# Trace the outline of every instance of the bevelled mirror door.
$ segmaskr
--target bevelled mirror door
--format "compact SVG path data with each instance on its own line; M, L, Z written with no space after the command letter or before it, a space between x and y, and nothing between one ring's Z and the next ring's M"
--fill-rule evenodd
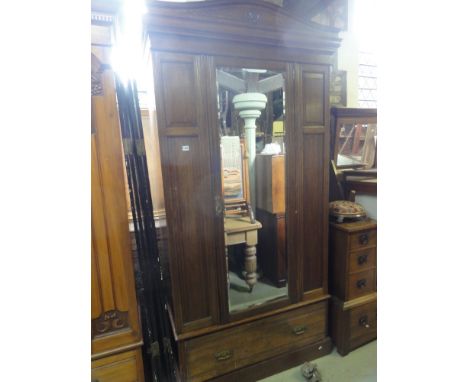
M227 271L226 278L230 313L245 311L287 297L288 293L286 239L286 209L285 194L286 165L285 90L285 76L283 72L260 68L238 67L218 67L216 71L218 115L218 125L220 141L222 193L224 200L224 224L226 267Z

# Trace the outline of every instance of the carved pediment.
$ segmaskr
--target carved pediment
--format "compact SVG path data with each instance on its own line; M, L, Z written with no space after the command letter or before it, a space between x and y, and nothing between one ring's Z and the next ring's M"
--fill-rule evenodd
M149 32L166 32L170 31L179 34L197 35L211 33L211 38L227 38L248 41L253 39L281 45L296 46L304 46L304 43L314 44L314 42L327 43L336 47L339 41L337 28L327 28L313 22L302 19L282 8L274 4L258 0L208 0L199 2L179 3L172 3L157 1L148 1L148 11L146 18L146 24Z

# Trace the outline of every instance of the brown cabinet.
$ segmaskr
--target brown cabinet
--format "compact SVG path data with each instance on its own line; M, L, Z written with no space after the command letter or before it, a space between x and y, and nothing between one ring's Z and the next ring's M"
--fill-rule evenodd
M141 336L136 298L128 221L122 146L114 82L114 74L109 65L110 47L104 45L102 32L105 28L101 20L97 29L93 28L93 42L100 36L99 41L92 45L92 92L91 96L92 110L91 151L91 237L92 241L91 254L91 351L93 379L103 382L108 381L143 381L141 354Z
M345 355L355 348L376 338L377 332L377 313L376 309L377 293L377 222L371 219L361 221L345 223L330 223L330 284L333 297L330 319L331 334L340 354Z
M145 22L153 58L156 106L168 234L168 248L172 299L169 309L178 350L180 374L187 380L205 380L209 378L255 380L296 364L322 355L331 350L326 330L328 290L328 174L329 152L329 72L339 41L337 32L300 20L280 7L262 1L217 0L209 2L179 4L163 2L149 2ZM255 154L249 146L248 119L234 108L233 95L265 92L267 121L276 118L278 113L284 124L283 191L283 207L269 199L265 205L252 190L259 180L277 179L279 173L255 173ZM235 262L235 248L228 248L225 211L226 189L232 194L250 189L251 204L257 196L256 222L244 222L245 230L234 244L242 247L241 261ZM227 188L222 174L226 167L225 146L221 151L221 139L227 136L245 142L249 164L249 183L238 187L236 173L231 167L226 175L233 177ZM262 283L262 275L256 275L258 254L259 262L276 259L277 282ZM254 246L269 228L275 237L269 246ZM262 217L262 208L273 216ZM241 264L236 273L230 264ZM249 280L250 291L243 281L243 277Z
M287 280L287 267L286 244L286 220L285 213L273 213L257 208L257 219L262 223L263 229L259 231L258 250L258 255L259 267L276 286L280 287L285 287Z
M255 162L256 166L257 182L256 192L257 204L257 208L275 214L277 213L284 214L285 210L285 155L258 155Z

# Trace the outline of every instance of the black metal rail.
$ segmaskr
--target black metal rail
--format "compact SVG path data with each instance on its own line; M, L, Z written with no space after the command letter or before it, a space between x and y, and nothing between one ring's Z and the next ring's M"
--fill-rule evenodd
M137 253L134 257L136 290L140 309L142 329L144 342L143 351L143 358L146 382L157 382L176 381L176 363L171 338L171 331L167 308L167 294L164 287L165 277L161 263L158 249L157 234L154 220L143 132L137 88L135 81L124 84L116 77L116 89L124 151L125 163L127 174Z

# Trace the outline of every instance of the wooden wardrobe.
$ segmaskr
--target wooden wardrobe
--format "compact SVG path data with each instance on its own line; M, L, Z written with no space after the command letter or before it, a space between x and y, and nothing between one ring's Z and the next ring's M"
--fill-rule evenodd
M145 22L153 58L155 94L168 232L169 259L172 297L169 309L176 343L181 380L253 381L326 354L332 349L327 326L328 304L328 177L329 155L329 76L333 56L339 45L338 30L323 27L289 14L280 7L261 1L225 0L211 0L186 4L149 1ZM284 79L283 91L286 158L285 163L285 211L287 266L287 283L284 296L238 311L231 310L231 296L236 292L230 290L226 279L228 272L226 259L220 150L217 71L223 68L234 68L233 72L249 68L260 68L266 72L281 73Z
M142 342L135 288L127 208L122 144L114 81L114 73L110 66L111 32L113 16L93 13L92 23L91 70L91 180L92 226L91 269L91 381L102 382L144 382L141 352Z

